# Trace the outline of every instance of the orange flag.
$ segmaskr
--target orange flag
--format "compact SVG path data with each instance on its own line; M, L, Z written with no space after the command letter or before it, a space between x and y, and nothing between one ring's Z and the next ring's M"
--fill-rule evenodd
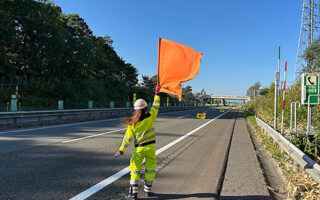
M160 92L162 92L176 95L179 97L179 101L181 101L182 95L182 90L180 86L181 83L188 81L195 77L198 73L202 56L202 54L184 45L175 42L160 38L159 41L158 69L158 80L161 87Z

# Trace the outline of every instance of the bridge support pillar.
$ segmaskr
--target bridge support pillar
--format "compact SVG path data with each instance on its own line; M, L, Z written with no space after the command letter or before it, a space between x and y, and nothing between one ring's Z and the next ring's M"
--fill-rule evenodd
M226 104L226 100L225 99L221 99L221 103L224 107Z

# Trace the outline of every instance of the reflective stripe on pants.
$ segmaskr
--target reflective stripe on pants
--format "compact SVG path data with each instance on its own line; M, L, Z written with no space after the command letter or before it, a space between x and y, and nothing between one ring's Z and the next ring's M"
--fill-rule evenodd
M134 153L130 161L130 168L131 174L130 172L131 178L129 179L134 180L140 180L140 174L135 172L140 172L142 163L144 158L146 159L145 166L146 170L145 175L145 180L148 181L152 181L155 177L155 169L157 164L155 151L155 147L154 143L149 145L135 148ZM147 172L152 172L150 173Z

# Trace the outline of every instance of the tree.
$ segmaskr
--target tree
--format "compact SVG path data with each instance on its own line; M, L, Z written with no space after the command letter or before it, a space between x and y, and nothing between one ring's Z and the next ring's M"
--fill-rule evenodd
M270 94L274 94L275 88L275 84L273 81L270 85L270 87L268 89L268 93Z
M193 94L192 93L192 87L190 86L185 86L187 87L183 87L182 90L182 96L183 100L189 103L193 103L195 98Z
M259 93L261 95L267 95L269 92L269 88L264 88L260 90Z
M249 90L259 90L262 85L258 80L257 82L255 82L251 87L250 85Z
M84 19L77 14L63 14L60 7L50 1L44 0L23 0L19 1L3 0L0 4L0 77L5 78L13 78L21 80L25 82L22 92L24 96L19 100L24 101L24 106L36 104L40 106L55 106L57 98L63 98L67 104L74 106L81 105L87 105L87 100L93 98L104 106L106 101L119 99L122 103L131 95L138 82L138 71L132 64L128 63L122 58L118 56L112 45L113 41L109 36L94 36L92 31L87 24ZM7 94L7 91L0 92L0 102L7 98L1 95L2 94ZM151 81L155 82L153 76Z
M320 68L320 38L314 40L311 45L308 46L305 51L303 56L306 60L307 62L307 66L302 70L305 72L319 72Z

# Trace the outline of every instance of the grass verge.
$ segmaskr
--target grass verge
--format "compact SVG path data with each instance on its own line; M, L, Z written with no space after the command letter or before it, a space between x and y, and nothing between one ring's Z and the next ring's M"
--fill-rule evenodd
M256 133L257 138L262 145L267 150L271 153L273 158L276 160L287 180L286 184L283 188L279 188L279 191L287 197L284 198L288 199L294 199L301 200L299 199L313 200L320 199L320 185L308 174L304 170L297 166L291 158L284 152L281 149L278 145L274 143L272 138L267 134L261 132L260 128L256 122L254 115L247 115L247 119Z

